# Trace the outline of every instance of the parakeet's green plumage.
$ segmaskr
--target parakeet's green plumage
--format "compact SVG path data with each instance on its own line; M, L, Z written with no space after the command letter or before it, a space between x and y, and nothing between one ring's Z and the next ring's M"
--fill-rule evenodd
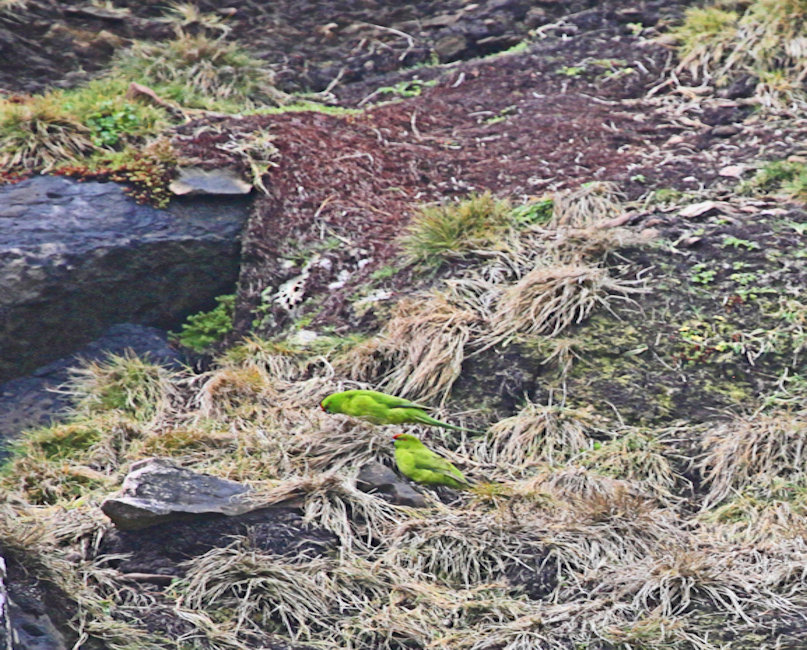
M416 482L428 485L442 485L457 489L467 489L472 486L469 480L450 462L425 446L417 437L407 434L398 434L393 437L395 444L395 459L399 471L408 478Z
M478 434L483 433L442 422L428 415L425 411L428 407L414 403L406 399L371 390L363 390L357 389L332 394L321 401L321 408L330 413L341 413L363 419L377 425L414 423L442 427L448 429Z

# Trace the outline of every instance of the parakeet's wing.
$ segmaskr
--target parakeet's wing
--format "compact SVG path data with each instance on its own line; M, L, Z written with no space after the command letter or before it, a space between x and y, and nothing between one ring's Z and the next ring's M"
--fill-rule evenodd
M417 451L413 454L415 469L428 470L446 476L462 483L471 484L458 469L449 461L429 449Z
M400 397L384 394L383 404L389 408L415 408L425 410L430 410L432 407L425 406Z

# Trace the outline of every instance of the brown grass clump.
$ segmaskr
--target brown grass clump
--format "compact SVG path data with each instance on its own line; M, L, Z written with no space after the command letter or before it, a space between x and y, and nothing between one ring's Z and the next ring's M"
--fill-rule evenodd
M787 600L776 595L768 587L768 579L765 574L765 565L756 558L730 549L718 548L692 549L676 548L656 555L650 555L628 566L621 566L602 582L595 592L609 591L613 598L623 601L635 612L657 611L663 617L673 617L690 611L692 607L719 611L738 620L751 623L752 617L768 610L787 610L792 606Z
M42 505L73 501L104 489L110 490L117 479L117 473L125 462L133 443L144 438L144 432L136 421L117 413L109 413L88 419L78 419L33 431L15 443L13 457L5 467L5 473L0 479L6 490L21 493L31 504Z
M555 229L566 228L587 228L607 220L620 216L624 210L616 185L608 182L592 182L573 190L556 194L553 203L553 215L547 227Z
M478 316L471 311L457 307L443 293L435 293L430 296L406 299L399 303L381 334L376 350L392 368L381 382L382 389L388 392L424 401L439 397L444 403L454 383L461 373L465 352L474 324L478 322Z
M807 8L802 0L755 0L748 2L732 3L724 9L719 3L701 8L694 7L687 10L684 23L671 31L679 43L680 57L679 70L686 70L697 80L713 83L718 87L725 86L742 75L749 75L757 80L756 95L764 106L774 107L795 102L805 102L804 81L807 76L807 49L804 42L804 25L807 20Z
M775 480L772 485L762 488L755 486L746 486L733 498L709 511L702 513L700 521L717 524L708 528L718 538L753 544L768 544L778 540L801 539L807 535L807 501L805 497L805 488L782 480Z
M255 498L266 505L293 500L302 500L305 522L319 526L333 532L340 541L340 554L347 555L357 551L366 552L380 540L387 538L391 530L409 515L409 509L392 505L378 496L360 491L355 486L355 479L344 474L328 473L312 477L288 478L280 485Z
M312 423L316 426L301 427L300 431L291 439L287 450L289 455L298 460L304 471L323 470L335 471L346 467L356 469L371 461L382 462L391 458L393 450L393 445L389 435L383 433L382 429L373 425L344 416L317 413L316 418Z
M164 367L136 357L130 354L107 356L103 361L90 361L81 366L71 369L70 380L58 390L72 400L74 413L89 416L113 411L123 413L140 421L153 421L165 414L177 392L175 382L177 375Z
M298 351L283 344L251 336L227 350L218 361L222 367L253 367L258 368L267 373L270 378L287 381L293 381L299 378L303 369Z
M657 496L667 499L671 498L678 487L686 481L673 467L668 456L670 452L658 438L640 429L626 428L615 433L613 439L598 445L586 454L581 461L584 466L590 467L603 474L627 480L640 482L651 489Z
M510 339L519 333L536 334L552 337L556 336L571 325L582 322L598 306L607 306L611 294L618 294L623 297L643 291L636 286L638 282L619 280L611 277L606 269L581 263L536 267L515 284L505 289L494 314L490 333L484 337L488 346Z
M804 481L807 470L807 449L804 444L807 437L807 421L802 413L780 411L770 414L759 413L752 416L740 416L716 426L704 439L702 456L696 464L708 489L702 505L705 510L717 505L735 491L749 485L756 485L767 489L778 477L795 481Z
M537 531L532 538L528 529L513 522L504 523L491 514L470 512L455 512L444 508L433 518L409 520L396 528L388 537L388 549L384 557L386 562L402 567L416 576L436 580L447 586L458 588L471 588L477 585L494 582L506 582L509 574L515 571L540 574L543 568L542 561L546 551Z
M239 415L247 418L264 413L277 403L279 396L272 379L266 371L255 365L249 365L245 367L224 367L213 370L195 379L195 383L201 384L195 398L200 415L207 418L225 417Z
M517 415L498 421L488 429L488 435L480 454L484 456L487 462L511 471L516 468L522 472L529 468L548 463L552 464L564 462L578 455L590 447L591 441L585 433L592 423L592 414L578 410L528 403Z

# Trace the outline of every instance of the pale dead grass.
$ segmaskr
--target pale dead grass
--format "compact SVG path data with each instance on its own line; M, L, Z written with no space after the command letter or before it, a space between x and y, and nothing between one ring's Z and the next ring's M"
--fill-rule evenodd
M511 521L505 523L491 514L471 511L457 512L447 509L439 509L430 518L409 520L397 527L388 537L384 561L402 567L413 576L433 580L450 587L468 589L487 582L500 582L507 585L507 574L517 568L538 573L542 570L541 560L546 554L545 545L539 535L531 536L529 528L520 527Z
M779 478L795 481L804 481L807 470L807 423L803 412L778 411L767 414L742 415L717 425L705 435L702 445L702 454L696 465L708 489L702 505L703 510L712 508L740 489L752 484L765 488Z
M591 182L576 189L558 193L554 196L552 217L547 228L560 229L564 228L583 229L597 225L605 221L621 216L624 211L622 199L615 184L608 182Z
M637 428L623 427L612 433L613 439L602 443L595 448L587 452L581 462L585 466L590 467L603 474L641 483L651 489L657 497L668 500L673 498L675 493L679 493L684 485L691 488L691 483L674 468L668 447L657 437L648 432Z
M530 469L548 463L562 463L589 449L592 443L587 433L594 423L593 413L549 405L528 403L518 414L498 421L489 428L487 437L478 453L489 463L508 472L518 472L522 474Z
M461 372L465 353L465 347L471 337L472 329L479 319L475 313L454 304L442 293L436 292L430 295L404 299L397 306L380 335L374 353L382 356L392 368L379 383L382 390L417 400L439 399L443 403Z
M605 268L581 264L563 264L544 267L536 267L515 284L505 289L493 315L490 332L481 339L487 345L499 344L513 338L516 334L556 336L569 327L586 319L596 307L607 306L612 293L624 297L643 291L636 281L613 278Z

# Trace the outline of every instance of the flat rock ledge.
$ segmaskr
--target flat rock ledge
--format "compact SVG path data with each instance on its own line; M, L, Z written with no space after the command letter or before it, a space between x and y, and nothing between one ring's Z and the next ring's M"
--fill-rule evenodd
M362 467L357 477L356 484L357 488L367 493L376 493L381 497L393 504L411 507L426 507L428 503L423 495L412 487L410 483L403 479L390 468L373 460Z
M121 530L136 530L173 520L184 519L189 515L210 514L239 515L259 507L247 498L251 491L249 487L239 483L182 468L163 458L150 458L134 463L124 481L120 492L107 498L101 505L102 512Z

